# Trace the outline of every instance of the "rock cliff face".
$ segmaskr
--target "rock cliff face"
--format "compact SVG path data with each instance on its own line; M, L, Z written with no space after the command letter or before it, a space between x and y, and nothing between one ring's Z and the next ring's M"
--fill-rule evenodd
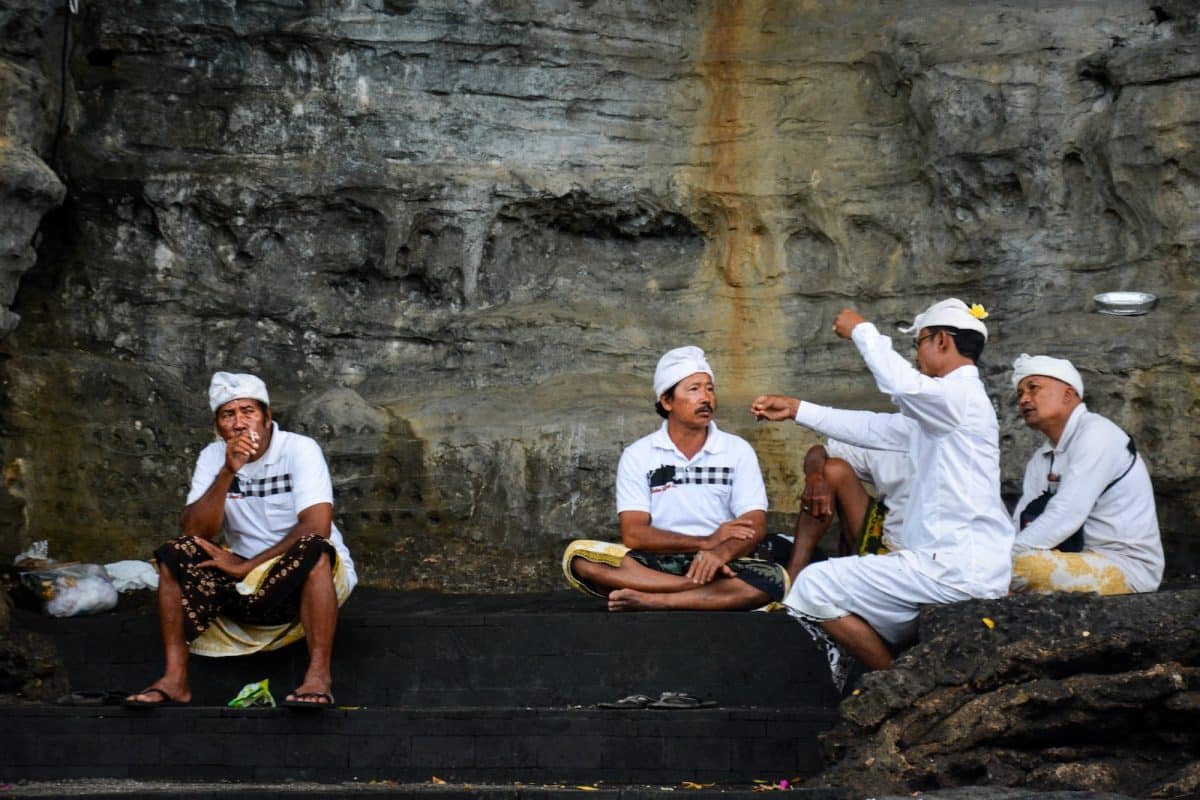
M1200 731L1195 724L1200 705L1200 588L1125 597L1025 596L928 608L921 617L921 642L896 661L892 668L864 676L859 689L842 704L842 721L822 742L832 765L812 784L836 786L858 797L960 786L981 785L1123 793L1135 797L1186 797L1200 791Z
M11 310L21 277L36 262L34 239L44 213L61 202L65 193L64 185L40 157L52 147L52 111L48 102L62 94L52 88L47 72L56 62L54 36L50 34L55 18L43 4L19 0L0 7L0 135L0 337L16 328L19 319ZM61 49L62 22L56 28Z
M556 560L564 539L614 534L612 479L620 448L655 427L649 376L661 351L688 342L709 349L719 376L723 423L758 447L781 528L795 503L801 455L813 436L789 426L752 426L743 408L761 390L788 390L818 402L886 408L852 348L829 333L833 314L850 304L888 328L946 294L985 304L993 312L985 376L1003 416L1006 489L1011 492L1034 440L1013 413L1006 365L1020 352L1056 352L1081 366L1091 406L1130 429L1152 465L1173 571L1196 566L1198 377L1195 304L1200 214L1200 36L1192 3L1119 0L1028 4L908 2L456 2L247 0L235 4L85 2L74 27L61 169L68 195L62 210L43 221L38 259L10 308L22 321L5 339L2 445L6 482L0 552L49 537L53 556L91 559L142 556L174 528L194 457L209 435L203 389L214 369L257 371L269 382L281 422L323 442L336 480L338 518L368 580L382 585L509 590L557 585ZM29 51L4 56L30 76L8 100L40 134L23 147L47 155L53 124L55 18L11 17ZM41 188L1 198L10 263L26 266L34 221L61 196L36 163ZM1130 288L1157 292L1157 311L1141 318L1099 317L1090 306L1094 291Z

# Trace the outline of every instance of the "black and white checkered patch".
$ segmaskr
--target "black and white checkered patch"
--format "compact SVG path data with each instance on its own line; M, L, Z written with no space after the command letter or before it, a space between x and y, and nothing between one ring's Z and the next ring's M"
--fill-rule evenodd
M733 484L733 467L701 466L677 469L675 483L680 484L712 484L729 485Z
M649 483L652 488L670 483L676 485L733 485L733 467L706 466L680 467L672 467L664 466L648 474Z
M270 476L253 480L239 479L241 495L245 497L264 497L291 492L293 487L290 472L280 475Z

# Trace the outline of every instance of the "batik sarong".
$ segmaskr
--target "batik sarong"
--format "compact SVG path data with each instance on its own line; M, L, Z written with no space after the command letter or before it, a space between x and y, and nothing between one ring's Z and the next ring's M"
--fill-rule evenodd
M166 543L155 552L155 559L167 567L181 587L185 636L191 652L207 656L230 656L277 649L303 638L304 632L299 620L301 592L305 581L322 554L327 554L333 567L334 586L339 607L349 597L350 589L344 568L333 546L323 536L303 536L286 552L261 564L240 580L214 567L199 567L211 557L189 536L181 536Z

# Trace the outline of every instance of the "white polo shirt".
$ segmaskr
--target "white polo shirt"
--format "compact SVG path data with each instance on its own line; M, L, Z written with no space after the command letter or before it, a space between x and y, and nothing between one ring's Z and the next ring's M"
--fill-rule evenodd
M660 429L632 443L623 452L617 468L616 491L617 511L640 511L649 513L654 527L680 534L706 537L722 524L750 511L768 509L767 494L755 452L744 439L721 431L710 421L706 442L693 459L686 458L670 440L665 420Z
M1047 441L1031 456L1025 471L1022 496L1015 508L1012 525L1019 528L1020 512L1047 489L1052 454L1054 472L1060 476L1058 489L1040 516L1015 535L1014 552L1055 547L1083 526L1084 530L1084 551L1098 553L1113 561L1124 573L1131 589L1138 592L1154 591L1162 580L1164 557L1150 475L1140 455L1135 458L1127 451L1128 434L1104 416L1090 412L1082 402L1072 413L1055 447ZM1106 492L1105 486L1120 477Z
M230 549L242 557L251 558L277 544L297 525L299 512L319 503L333 503L332 481L322 451L316 441L308 437L283 431L272 421L273 431L269 448L259 459L247 463L238 473L226 496L222 529ZM198 456L187 500L189 505L199 499L210 487L225 462L226 442L218 439L206 446ZM350 588L356 586L357 578L352 559L337 526L331 523L330 541L344 564Z
M884 519L882 538L887 549L892 552L902 549L902 541L899 534L906 516L913 470L907 451L883 450L861 447L835 439L829 439L825 446L827 455L845 460L859 479L874 484L877 498L888 508Z

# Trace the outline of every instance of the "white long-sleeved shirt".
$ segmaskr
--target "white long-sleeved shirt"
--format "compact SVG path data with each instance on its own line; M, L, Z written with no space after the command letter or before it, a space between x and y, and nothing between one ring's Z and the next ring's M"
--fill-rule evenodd
M975 366L963 366L938 379L923 375L892 349L890 338L883 335L870 322L856 325L851 337L883 393L888 394L901 410L897 413L838 410L802 401L795 421L823 434L863 447L906 451L915 469L906 517L900 534L904 549L894 556L908 558L924 575L977 597L998 597L1007 594L1011 575L1012 524L1000 496L999 436L996 415Z
M1024 477L1022 494L1011 519L1016 532L1014 551L1055 548L1082 526L1084 530L1084 550L1106 556L1122 570L1132 590L1139 592L1157 590L1165 564L1150 475L1140 455L1134 458L1127 449L1128 436L1120 427L1081 404L1071 414L1056 446L1047 441L1029 458ZM1057 490L1040 515L1023 530L1019 530L1020 515L1027 505L1048 489L1051 470L1059 477ZM1124 473L1122 477L1105 492L1105 487Z

